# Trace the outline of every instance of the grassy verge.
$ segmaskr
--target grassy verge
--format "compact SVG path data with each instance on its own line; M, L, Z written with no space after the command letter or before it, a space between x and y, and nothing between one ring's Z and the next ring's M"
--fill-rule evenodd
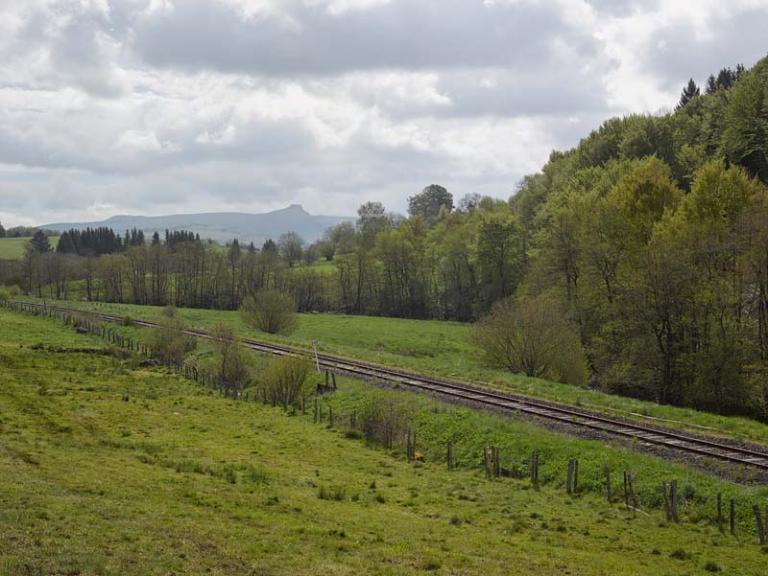
M554 479L561 475L555 464L566 454L578 455L584 464L586 486L592 461L632 465L650 478L676 476L703 490L721 489L745 502L764 493L727 485L674 466L588 441L567 440L525 425L466 410L449 409L419 397L416 416L427 462L414 464L300 416L289 416L277 409L222 399L194 383L123 360L86 351L102 344L47 320L0 311L0 439L0 574L142 574L195 573L226 574L509 574L512 566L515 574L704 574L718 569L727 574L763 574L768 567L768 555L751 542L754 538L740 525L741 542L694 516L694 504L686 504L683 525L664 525L657 512L633 514L591 492L569 498ZM533 446L542 451L545 485L535 492L524 479L485 480L471 464L478 445L493 440L508 458ZM331 399L341 414L373 392L361 385L342 379L340 392ZM456 440L461 469L447 472L436 454L449 433Z
M658 425L684 429L706 434L728 436L763 444L768 443L768 425L747 418L720 416L715 414L653 403L485 368L481 363L479 351L469 342L470 326L461 323L323 314L301 314L298 328L290 337L274 336L257 332L245 326L237 312L190 309L182 309L179 313L194 326L208 328L218 322L230 323L239 335L308 347L317 339L321 350L430 374L452 378L601 411ZM61 305L157 320L163 310L159 307L76 302L66 302Z

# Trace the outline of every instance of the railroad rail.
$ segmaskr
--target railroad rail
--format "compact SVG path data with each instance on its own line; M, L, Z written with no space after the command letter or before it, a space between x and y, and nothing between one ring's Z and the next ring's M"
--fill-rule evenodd
M515 412L607 435L633 440L683 453L692 454L741 465L768 470L768 453L752 448L727 443L720 439L696 437L660 427L647 426L636 422L611 417L565 405L516 394L482 388L462 382L433 377L408 371L395 369L345 357L317 352L318 365L323 369L364 379L399 385L463 403L509 412ZM82 314L112 323L124 323L125 317L78 309L47 306L43 304L18 301L10 301L9 306L24 311L37 311L45 309L72 314ZM246 348L262 353L281 356L308 355L310 351L302 348L265 342L245 337L239 341ZM189 335L206 339L213 339L212 335L202 330L190 329L185 332ZM158 324L147 320L131 319L131 323L145 328L156 328Z

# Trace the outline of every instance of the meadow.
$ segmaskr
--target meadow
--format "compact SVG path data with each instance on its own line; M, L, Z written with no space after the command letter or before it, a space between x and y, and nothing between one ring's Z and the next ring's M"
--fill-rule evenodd
M26 237L20 238L0 238L0 259L18 260L23 259L25 247L31 238ZM48 238L54 250L58 242L58 237L53 236Z
M749 528L748 503L766 500L766 489L735 486L676 465L599 442L566 438L523 423L465 409L449 407L407 392L381 392L342 378L339 392L322 400L342 415L373 394L402 394L412 401L425 462L408 463L399 451L370 446L347 431L313 423L311 415L291 414L264 405L225 399L199 385L110 350L98 339L78 334L53 320L0 311L0 574L474 574L660 574L765 574L768 557ZM490 441L500 446L510 466L533 446L543 453L543 485L536 491L525 478L485 480L478 467L480 446ZM642 511L635 513L589 489L597 463L637 470ZM678 478L685 487L682 524L667 524L644 493L661 478ZM736 538L717 529L708 517L714 490L738 499L740 516ZM568 497L559 481L565 456L579 456L584 464L584 492ZM447 471L438 454L447 437L455 438L460 469Z
M222 322L232 325L238 335L310 348L316 340L321 351L345 355L378 363L465 381L596 410L653 424L684 429L706 434L728 436L763 444L768 443L768 425L747 418L723 416L697 410L657 404L594 390L524 376L484 367L480 351L471 343L471 325L453 322L325 314L301 314L297 329L289 336L271 335L258 332L246 326L237 312L194 309L182 309L178 312L193 326L205 329ZM162 307L78 302L72 301L60 305L106 312L138 318L156 320L161 317Z

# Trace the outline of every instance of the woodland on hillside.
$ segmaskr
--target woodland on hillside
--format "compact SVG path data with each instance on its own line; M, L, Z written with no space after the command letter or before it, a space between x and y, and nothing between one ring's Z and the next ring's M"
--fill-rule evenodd
M0 281L35 295L129 303L236 309L247 296L265 288L292 294L299 310L474 321L487 315L498 301L545 297L562 311L557 323L567 322L578 337L590 385L609 391L669 403L768 420L768 57L749 70L727 68L710 78L703 94L692 80L685 88L675 112L658 116L639 115L610 119L568 152L554 152L541 172L524 178L508 202L469 193L456 203L448 190L435 184L409 199L409 217L391 214L378 202L361 205L356 224L343 223L329 230L323 239L307 247L296 234L287 234L258 248L233 242L224 248L190 236L145 239L133 230L122 237L102 230L63 234L56 249L38 236L21 262L0 261Z

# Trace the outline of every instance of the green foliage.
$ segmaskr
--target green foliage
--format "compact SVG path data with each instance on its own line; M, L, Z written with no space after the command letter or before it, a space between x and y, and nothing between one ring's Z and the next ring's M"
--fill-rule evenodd
M453 196L443 187L439 185L433 184L428 186L420 193L413 196L408 199L408 211L410 216L414 217L418 216L430 224L434 224L441 215L442 212L449 212L453 210Z
M287 410L289 406L297 407L302 399L307 397L312 390L312 382L308 379L313 369L312 362L306 356L293 356L275 359L270 362L266 370L258 377L254 392L256 397L274 406L281 406Z
M39 230L35 232L35 233L29 243L29 248L31 252L39 254L49 253L52 250L48 236L43 232L44 231Z
M211 328L214 352L213 358L207 363L202 365L202 369L208 372L223 393L233 397L240 397L244 390L250 386L253 378L253 364L252 359L241 345L230 324L218 323Z
M382 393L368 395L360 409L359 421L366 440L376 443L389 449L393 448L394 444L412 427L413 408L408 402L407 398L396 395Z
M257 292L251 296L246 297L240 310L241 316L246 324L263 332L271 334L288 334L296 328L297 322L295 311L295 304L290 296L274 290L265 289Z
M743 166L753 175L759 178L764 182L768 182L768 59L764 59L742 77L731 90L726 112L726 127L722 136L722 150L729 161Z
M169 306L164 309L158 327L148 334L148 344L154 356L165 365L176 366L181 366L186 355L194 350L197 343L195 338L184 333L188 328L184 320L176 313L176 309ZM130 327L130 322L123 324Z
M508 298L497 303L489 315L475 325L474 339L490 365L525 374L529 376L580 385L586 385L587 371L586 362L576 326L567 319L561 305L550 296Z

